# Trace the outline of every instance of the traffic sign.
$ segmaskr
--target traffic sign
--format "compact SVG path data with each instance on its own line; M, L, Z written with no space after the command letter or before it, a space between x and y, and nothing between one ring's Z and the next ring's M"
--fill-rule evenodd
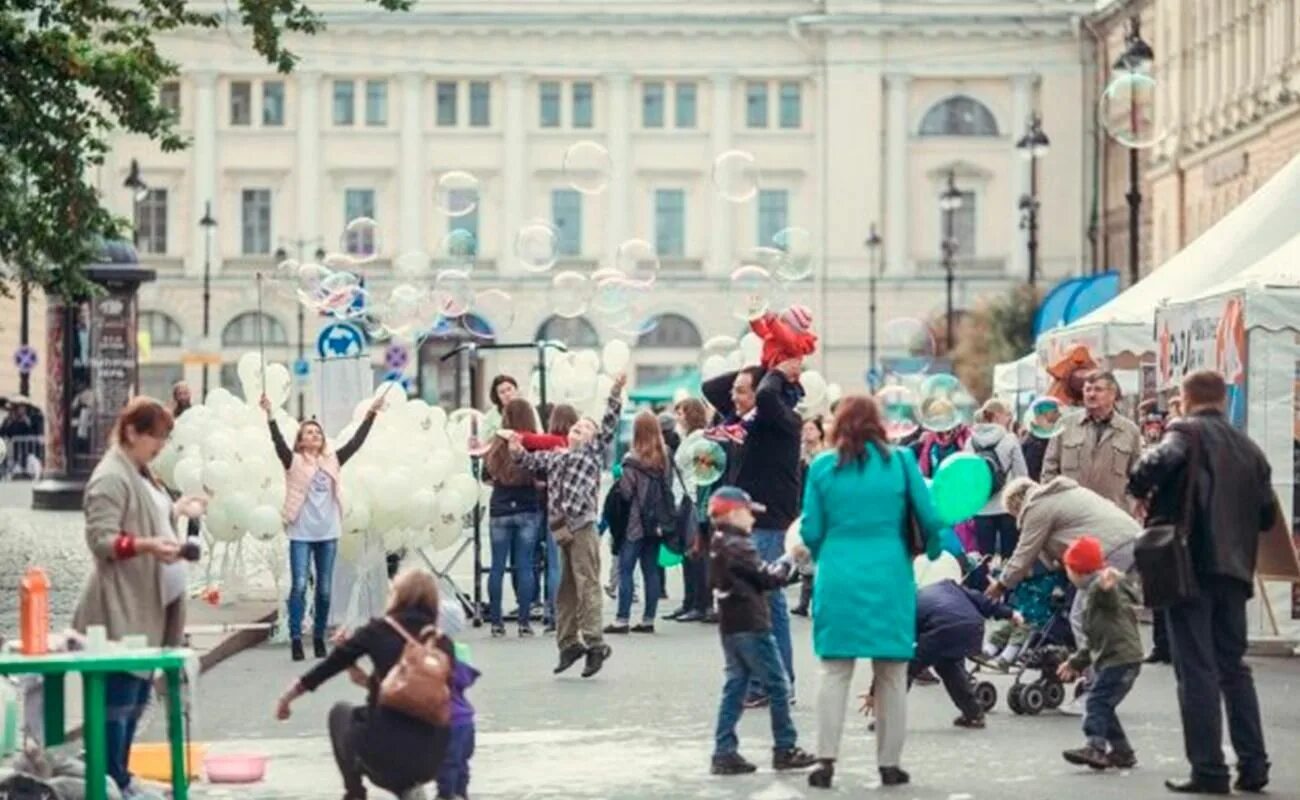
M317 353L322 358L350 357L360 355L365 352L365 336L361 329L353 324L345 322L335 322L322 327L317 339Z
M293 363L293 374L297 377L302 378L307 377L310 373L310 363L305 359L300 358L295 360Z
M31 346L27 344L23 344L16 349L13 357L15 365L20 375L26 375L30 374L38 363L38 358L36 350Z
M399 343L392 343L386 348L384 356L386 366L392 371L400 373L406 366L409 360L409 354L407 348Z

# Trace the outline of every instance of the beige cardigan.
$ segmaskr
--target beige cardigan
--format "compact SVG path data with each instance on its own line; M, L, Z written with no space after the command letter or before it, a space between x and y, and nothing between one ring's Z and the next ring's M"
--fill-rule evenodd
M144 478L125 454L114 446L105 455L92 474L85 492L86 540L94 558L94 570L89 577L74 616L73 628L84 633L88 626L104 625L110 639L116 640L128 635L145 635L150 646L180 646L183 642L186 597L182 597L163 608L159 563L152 555L140 555L120 560L114 556L114 542L122 531L142 539L174 535L172 531L158 530L154 505Z

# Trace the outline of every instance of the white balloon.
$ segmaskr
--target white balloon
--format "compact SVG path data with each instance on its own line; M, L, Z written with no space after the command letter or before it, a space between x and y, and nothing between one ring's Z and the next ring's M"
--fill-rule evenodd
M841 385L837 383L831 383L827 385L826 398L828 404L833 404L839 401L843 395L843 393Z
M215 494L230 490L236 481L236 470L230 461L220 460L208 461L202 472L203 485L210 493Z
M214 412L218 412L223 408L232 404L238 404L239 400L224 387L217 387L209 391L205 399L204 404Z
M673 405L675 406L679 403L691 397L690 393L685 387L680 387L674 391L673 398Z
M446 481L444 492L454 493L458 501L457 506L461 515L471 512L475 505L478 497L478 485L473 476L462 472L450 476Z
M201 426L197 424L191 425L182 425L178 424L173 431L171 439L179 446L187 446L198 445L207 434L206 426ZM188 413L182 417L183 421L189 414Z
M630 349L626 342L619 339L613 339L605 344L601 359L606 372L615 375L623 372L627 369L631 355Z
M275 363L267 366L265 379L266 385L264 390L272 406L278 408L282 406L289 398L292 386L292 378L287 368L283 364Z
M219 427L209 431L208 435L202 440L202 447L205 459L209 461L219 460L230 461L234 459L238 448L232 437L229 428Z
M345 512L343 518L343 530L348 533L360 533L366 531L370 525L371 517L370 505L367 500L353 498L345 507Z
M718 376L728 371L728 363L725 357L716 353L705 358L701 368L701 375L703 379L707 380Z
M918 589L945 580L961 581L962 577L961 567L957 560L950 553L944 552L935 560L931 561L924 555L914 558L914 575Z
M740 350L738 349L728 355L726 359L726 369L723 371L735 371L740 369L745 365L745 361Z
M203 478L203 464L200 458L194 457L185 457L178 462L174 471L176 485L182 494L197 495L204 493Z
M232 516L234 508L230 503L215 501L208 506L203 519L203 523L212 539L217 542L233 542L242 536L243 527L237 524Z
M376 399L383 397L383 402L381 410L391 412L403 406L407 401L407 396L405 390L400 384L389 381L380 384L376 389L372 397Z
M818 408L826 403L828 387L824 378L820 373L814 370L807 370L802 373L800 381L805 393L804 403L813 408Z
M257 402L262 392L262 360L259 353L255 352L243 354L237 363L236 370L245 399L250 402Z
M456 544L460 539L463 532L460 518L454 514L448 515L440 514L431 531L430 542L431 548L435 550L443 550Z
M249 515L248 522L249 534L262 541L271 541L281 532L281 521L279 513L275 508L269 505L261 505L254 508Z
M417 489L411 496L410 507L410 517L413 525L417 527L424 527L430 525L436 520L439 508L436 494L432 489L426 488Z
M740 349L742 360L745 365L755 365L760 363L763 344L762 338L752 332L744 334L740 341Z
M338 558L342 563L349 564L354 564L358 562L363 554L365 540L363 535L345 535L339 540L338 549Z

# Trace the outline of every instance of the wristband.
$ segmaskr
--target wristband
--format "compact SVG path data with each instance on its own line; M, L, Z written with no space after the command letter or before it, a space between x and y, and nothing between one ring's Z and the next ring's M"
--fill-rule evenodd
M120 532L113 543L113 554L115 559L128 559L137 556L136 541L134 536L125 532Z

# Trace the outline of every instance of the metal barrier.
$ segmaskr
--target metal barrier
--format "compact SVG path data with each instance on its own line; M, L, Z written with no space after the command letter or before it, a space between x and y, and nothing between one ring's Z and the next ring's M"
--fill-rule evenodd
M0 480L33 479L40 477L45 453L45 442L42 435L3 436L4 450L4 457L0 464Z

